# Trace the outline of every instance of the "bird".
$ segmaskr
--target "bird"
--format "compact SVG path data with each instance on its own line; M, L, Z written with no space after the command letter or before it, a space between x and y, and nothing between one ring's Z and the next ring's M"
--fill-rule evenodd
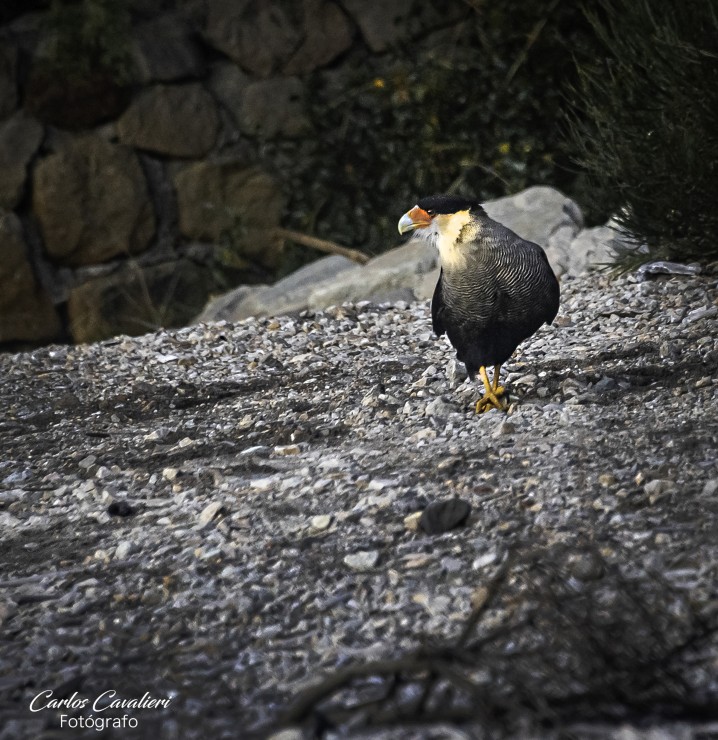
M473 382L478 372L484 386L484 394L475 404L476 414L492 409L507 410L506 389L499 383L501 366L509 359L520 343L534 334L545 324L551 324L558 313L560 297L559 283L541 246L522 238L505 226L490 218L478 200L457 195L433 195L421 199L397 222L400 234L412 232L434 244L438 250L441 270L432 299L431 310L433 330L438 337L446 334ZM493 366L493 380L489 380L487 370Z

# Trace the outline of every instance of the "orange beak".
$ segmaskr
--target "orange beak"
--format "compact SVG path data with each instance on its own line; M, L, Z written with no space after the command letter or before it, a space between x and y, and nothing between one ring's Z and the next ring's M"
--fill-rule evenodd
M425 228L429 226L432 220L430 215L426 211L416 206L402 216L398 224L398 229L400 234L420 228Z

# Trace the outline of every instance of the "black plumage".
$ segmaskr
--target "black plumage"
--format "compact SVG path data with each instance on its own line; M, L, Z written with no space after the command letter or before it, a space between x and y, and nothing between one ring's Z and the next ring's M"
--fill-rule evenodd
M440 252L441 271L432 302L432 320L435 333L440 336L446 334L472 379L479 372L486 388L486 394L477 405L477 411L485 410L489 405L504 408L498 401L505 391L498 384L499 367L507 361L521 342L532 335L545 323L550 324L556 316L559 306L559 284L541 247L520 237L512 231L489 217L477 202L457 196L433 196L423 199L401 219L399 226L400 232L417 229L436 244ZM489 384L486 372L488 366L494 366L494 383Z

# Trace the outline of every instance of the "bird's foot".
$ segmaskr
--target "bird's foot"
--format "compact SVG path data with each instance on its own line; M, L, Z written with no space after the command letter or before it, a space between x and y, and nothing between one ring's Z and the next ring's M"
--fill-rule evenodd
M508 407L508 402L503 397L505 393L505 390L503 386L499 386L496 388L486 392L483 397L476 402L475 411L477 414L486 412L492 408L495 408L502 411L506 411Z

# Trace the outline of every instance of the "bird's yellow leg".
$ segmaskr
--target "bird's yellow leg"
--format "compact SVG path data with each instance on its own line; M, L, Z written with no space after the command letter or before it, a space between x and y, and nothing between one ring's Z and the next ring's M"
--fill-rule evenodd
M505 410L507 405L499 399L505 392L504 388L498 385L499 372L500 366L495 366L494 371L494 384L490 383L486 369L483 365L479 370L482 380L484 384L485 392L482 398L477 401L475 409L476 413L482 413L488 410L492 407L501 410Z
M498 397L502 396L505 392L504 387L499 385L500 371L501 365L495 365L492 385L492 389L495 395Z

